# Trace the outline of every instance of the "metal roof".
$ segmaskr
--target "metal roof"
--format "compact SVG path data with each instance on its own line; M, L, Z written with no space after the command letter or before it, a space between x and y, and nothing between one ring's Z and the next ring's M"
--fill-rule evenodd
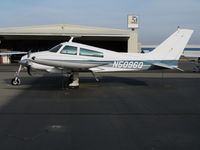
M81 26L64 24L58 24L56 25L50 25L36 26L18 27L4 28L0 28L0 36L24 36L73 36L77 37L82 36L93 36L98 37L96 36L109 37L130 37L130 30L113 29L109 28L90 27L85 26Z

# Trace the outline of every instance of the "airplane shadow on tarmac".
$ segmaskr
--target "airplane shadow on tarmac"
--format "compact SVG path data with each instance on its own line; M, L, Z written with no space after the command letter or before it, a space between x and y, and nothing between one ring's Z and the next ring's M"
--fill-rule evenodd
M20 78L22 83L18 86L15 86L11 85L11 79L7 79L3 80L9 85L12 86L12 89L17 89L24 86L29 86L30 89L37 90L51 90L67 88L68 78L63 76L45 76L41 77L22 77ZM100 78L99 77L100 81L98 82L92 77L80 77L80 88L83 88L89 86L95 87L102 86L109 84L113 84L114 87L116 83L117 84L127 85L138 86L148 86L148 84L144 81L135 78L127 77L116 77L104 76Z

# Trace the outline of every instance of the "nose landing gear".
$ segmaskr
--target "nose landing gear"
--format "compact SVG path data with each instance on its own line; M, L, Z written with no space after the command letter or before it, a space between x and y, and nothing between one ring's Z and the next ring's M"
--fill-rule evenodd
M12 79L11 82L12 85L16 86L21 84L21 80L19 78L19 74L22 68L22 65L20 65L18 70L15 75L15 78Z

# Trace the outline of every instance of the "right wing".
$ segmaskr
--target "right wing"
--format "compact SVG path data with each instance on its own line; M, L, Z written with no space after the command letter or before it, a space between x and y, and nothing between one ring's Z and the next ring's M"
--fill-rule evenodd
M182 56L187 57L200 57L200 53L183 53Z

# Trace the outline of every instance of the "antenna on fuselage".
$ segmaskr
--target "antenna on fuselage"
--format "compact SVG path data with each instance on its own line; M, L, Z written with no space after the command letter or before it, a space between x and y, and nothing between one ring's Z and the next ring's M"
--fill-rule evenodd
M71 37L69 41L70 42L72 42L74 38L75 37Z

